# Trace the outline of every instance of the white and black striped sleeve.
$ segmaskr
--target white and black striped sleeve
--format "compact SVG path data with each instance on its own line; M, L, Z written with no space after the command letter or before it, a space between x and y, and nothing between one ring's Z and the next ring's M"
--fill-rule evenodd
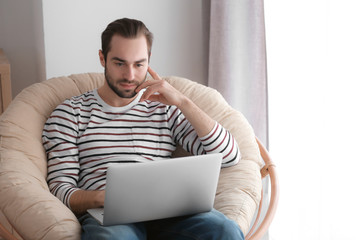
M170 127L170 129L174 137L174 141L182 145L184 149L194 155L197 155L211 153L222 153L223 157L223 161L222 166L227 167L232 166L238 163L241 157L241 154L238 145L236 141L229 131L227 130L217 122L211 132L205 136L201 138L199 138L195 130L182 113L179 109L171 105L168 112Z
M78 188L77 186L79 175L78 146L77 148L78 127L76 115L73 108L70 103L70 100L66 100L63 104L59 105L53 112L44 126L42 138L47 157L48 174L47 181L51 192L70 208L69 200L71 196Z
M206 153L222 153L223 159L222 167L227 167L232 166L238 163L241 157L241 154L237 143L235 139L231 134L231 133L218 123L216 122L215 126L209 134L201 138L200 139L204 147Z

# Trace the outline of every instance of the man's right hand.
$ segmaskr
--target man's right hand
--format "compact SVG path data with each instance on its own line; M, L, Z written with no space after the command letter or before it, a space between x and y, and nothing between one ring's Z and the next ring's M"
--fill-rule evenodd
M94 191L82 190L78 190L71 195L70 201L70 205L71 209L75 214L78 217L86 213L87 209L96 208L100 208L104 206L105 194L105 190Z

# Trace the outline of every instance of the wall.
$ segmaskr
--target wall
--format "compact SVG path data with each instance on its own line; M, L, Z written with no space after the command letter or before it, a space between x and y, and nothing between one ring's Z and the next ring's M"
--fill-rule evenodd
M83 0L74 1L68 0L59 1L53 0L0 0L0 48L3 48L11 64L12 92L13 98L24 88L34 83L58 76L84 72L103 72L98 60L98 49L100 49L100 37L101 33L108 23L118 18L125 17L137 18L145 22L155 36L151 65L161 75L174 75L186 77L205 84L207 77L208 42L206 38L208 29L208 22L203 20L202 0L159 0L149 1L145 0L133 1L117 0L97 1L93 0L89 1Z
M11 65L12 96L14 97L24 88L32 84L46 79L45 72L45 61L42 14L42 0L29 0L25 1L19 0L0 0L0 46L4 51Z
M161 75L174 75L186 77L204 84L207 77L207 64L208 40L203 38L206 24L203 20L201 0L157 0L153 1L143 0L134 1L116 0L99 1L79 0L75 1L69 0L45 0L43 4L47 78L83 72L104 72L98 60L98 51L101 47L100 35L110 21L124 17L135 18L143 21L154 34L155 38L150 65Z

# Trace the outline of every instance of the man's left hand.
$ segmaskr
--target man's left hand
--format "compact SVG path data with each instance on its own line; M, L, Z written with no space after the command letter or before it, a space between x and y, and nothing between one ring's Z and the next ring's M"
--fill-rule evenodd
M149 79L137 87L136 91L138 92L142 89L146 88L146 90L141 97L140 101L148 100L153 101L157 101L167 105L174 105L180 108L184 100L185 96L177 90L166 81L162 79L156 72L149 67L148 70L149 74L151 75L153 79Z

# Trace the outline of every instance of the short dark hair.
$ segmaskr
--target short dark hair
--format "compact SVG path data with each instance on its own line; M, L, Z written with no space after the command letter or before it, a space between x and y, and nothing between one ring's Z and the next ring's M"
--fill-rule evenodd
M110 47L111 40L114 35L119 35L125 38L136 38L142 35L146 37L149 59L151 51L153 39L153 35L148 29L143 22L139 21L140 20L126 18L122 18L111 22L103 32L101 37L102 43L102 52L106 62L107 55L110 50L111 46Z

